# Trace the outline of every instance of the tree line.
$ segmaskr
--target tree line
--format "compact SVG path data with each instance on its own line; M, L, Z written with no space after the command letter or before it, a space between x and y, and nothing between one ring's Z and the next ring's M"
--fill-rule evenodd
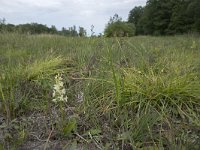
M62 27L62 29L60 31L53 25L50 27L47 26L42 24L34 23L21 24L17 25L11 24L6 24L4 17L3 19L0 19L0 32L14 32L26 34L54 34L66 36L71 37L76 37L80 36L81 37L85 37L87 34L86 30L82 27L77 28L76 26L69 27L68 29L64 27Z
M200 0L148 0L146 4L147 5L143 7L141 6L135 7L129 12L128 21L129 23L133 23L135 27L135 31L136 35L168 35L181 34L193 32L197 32L200 33Z

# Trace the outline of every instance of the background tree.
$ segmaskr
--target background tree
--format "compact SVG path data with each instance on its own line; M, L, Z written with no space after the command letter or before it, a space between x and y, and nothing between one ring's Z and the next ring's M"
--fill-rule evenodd
M171 34L182 34L190 31L192 26L191 27L193 20L191 16L191 18L189 17L187 12L187 8L190 2L188 1L187 1L178 0L173 2L172 13L169 26L168 27L168 33Z
M85 37L87 34L86 30L82 27L79 27L79 33L78 33L80 37Z
M61 35L65 36L69 36L70 34L69 30L68 30L64 27L62 27L62 29L60 33Z
M140 24L138 25L142 26L143 32L145 34L158 35L162 35L166 34L170 21L171 13L172 13L171 8L172 4L170 0L148 0L144 10L143 16L141 18Z
M50 33L52 34L56 34L57 32L57 30L55 26L53 24L50 29Z
M189 4L188 2L187 12L186 10L188 17L189 19L190 17L190 23L192 24L191 28L192 26L193 31L200 32L200 0L193 0L192 2L191 0Z
M141 18L143 14L144 10L145 9L141 6L137 6L139 7L135 7L129 12L128 21L128 22L134 24L136 28L136 35L141 33L142 32L140 26L139 25L139 21Z
M129 13L128 22L133 23L135 24L136 30L136 34L159 35L177 34L181 34L191 32L200 32L200 0L148 0L145 7L136 7L132 9Z
M73 27L69 27L70 35L70 36L75 37L79 36L78 35L78 33L76 29L76 28L75 24Z
M127 36L131 37L129 36L134 36L135 34L135 29L134 24L122 21L122 18L120 17L116 14L112 17L111 17L104 31L104 35L107 37L111 37L115 36L122 37Z

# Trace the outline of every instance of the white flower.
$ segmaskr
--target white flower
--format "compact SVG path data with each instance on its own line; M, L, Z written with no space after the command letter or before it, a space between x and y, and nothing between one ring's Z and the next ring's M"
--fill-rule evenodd
M62 89L61 91L61 95L62 93L63 95L66 94L66 90L64 89Z
M61 87L63 87L63 82L60 82L59 85Z
M54 90L57 91L61 90L60 89L60 86L56 84L54 86Z
M56 93L53 89L53 93L52 96L55 97Z
M65 96L64 101L67 102L68 98L69 97Z
M52 95L54 99L51 101L55 102L55 103L60 101L67 102L68 97L67 97L66 93L66 89L64 88L64 84L62 80L63 80L62 77L63 76L59 74L55 76L55 85L54 83L53 91Z
M55 99L51 100L56 103L57 103L57 100Z

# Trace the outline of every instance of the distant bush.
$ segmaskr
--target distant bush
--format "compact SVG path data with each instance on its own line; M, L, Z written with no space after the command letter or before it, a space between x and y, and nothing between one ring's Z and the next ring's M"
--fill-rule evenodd
M107 25L104 31L105 36L108 37L112 37L116 36L119 37L123 37L128 36L126 37L134 36L135 34L135 29L134 24L125 22L123 21L122 20L116 13L114 16L115 17L110 18L110 20Z

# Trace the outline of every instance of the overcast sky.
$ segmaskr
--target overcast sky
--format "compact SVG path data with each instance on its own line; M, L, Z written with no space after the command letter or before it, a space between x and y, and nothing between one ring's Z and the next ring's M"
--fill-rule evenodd
M18 24L35 22L45 24L48 26L55 25L60 30L62 26L67 28L74 25L79 26L85 27L90 35L90 29L91 25L94 25L94 30L96 34L103 32L105 25L108 21L110 17L116 13L120 16L125 20L127 19L129 11L136 6L140 5L144 6L147 0L0 0L0 18L6 18L6 22L9 23Z

